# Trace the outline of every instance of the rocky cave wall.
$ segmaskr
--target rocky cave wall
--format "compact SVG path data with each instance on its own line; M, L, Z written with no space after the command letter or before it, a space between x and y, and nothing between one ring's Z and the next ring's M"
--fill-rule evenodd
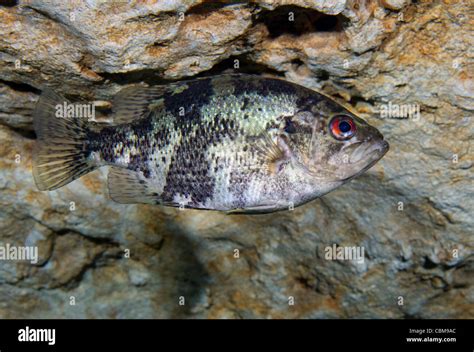
M472 139L474 44L473 8L469 1L349 0L286 0L228 1L171 0L139 2L1 0L0 13L0 244L39 246L39 261L35 264L6 260L0 262L0 318L139 318L143 317L254 318L474 318L473 212L474 208ZM55 192L38 192L31 175L31 154L35 137L32 127L32 111L41 91L48 86L74 100L101 101L105 118L114 94L130 84L161 84L189 77L217 74L232 71L278 76L327 93L358 112L381 131L392 147L388 154L370 171L324 197L291 211L258 216L236 215L115 203L107 197L106 170L96 171ZM364 263L325 260L326 246L361 246L366 250ZM420 108L420 118L381 118L380 108L388 104L411 104Z

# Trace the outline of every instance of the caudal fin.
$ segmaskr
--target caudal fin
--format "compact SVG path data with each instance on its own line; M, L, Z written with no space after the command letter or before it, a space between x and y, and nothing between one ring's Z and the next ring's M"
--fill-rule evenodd
M57 117L58 105L64 106L70 104L66 99L49 90L45 90L37 103L34 115L34 127L37 137L37 141L33 153L33 175L37 186L39 190L54 190L67 184L87 173L93 170L97 167L88 157L88 152L86 147L87 125L87 120L82 118L72 117L66 117L65 110L62 117Z

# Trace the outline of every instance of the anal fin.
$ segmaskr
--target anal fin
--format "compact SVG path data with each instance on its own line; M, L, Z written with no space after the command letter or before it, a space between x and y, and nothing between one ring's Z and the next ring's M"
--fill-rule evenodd
M129 204L141 203L148 204L156 204L160 203L158 189L151 183L149 179L145 178L142 173L126 169L125 168L111 167L108 176L108 182L109 194L112 199L118 203Z

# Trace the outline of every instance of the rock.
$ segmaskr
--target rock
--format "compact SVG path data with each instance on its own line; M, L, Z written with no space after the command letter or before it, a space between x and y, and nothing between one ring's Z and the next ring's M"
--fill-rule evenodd
M381 3L383 6L389 9L394 10L399 10L411 3L411 0L382 0Z
M16 84L15 89L4 83L0 85L0 123L18 130L31 131L32 129L32 108L36 102L40 91L34 89L22 87L17 85ZM29 91L24 89L32 89Z
M468 16L469 4L462 2L418 2L386 0L379 2L314 1L257 1L250 4L226 4L202 1L149 1L131 9L127 4L88 0L81 3L30 1L0 8L0 245L38 246L37 264L4 260L0 266L0 318L159 318L182 317L215 318L474 318L474 296L472 154L473 79L472 28ZM327 196L291 211L258 216L225 214L115 203L107 196L106 169L98 170L54 192L38 192L31 174L31 156L35 137L32 131L32 113L40 92L46 88L57 90L73 100L97 101L106 117L114 93L131 84L160 84L197 75L217 74L231 70L278 76L326 93L360 113L382 132L391 145L391 151L368 172ZM335 246L364 248L364 261L328 260L327 253ZM415 113L407 118L382 115L388 106L412 106Z
M263 8L267 9L274 10L281 6L290 5L297 6L303 8L307 8L316 10L326 14L332 15L336 15L342 12L346 5L346 0L310 0L312 1L304 0L295 0L291 1L285 0L266 0L256 2Z

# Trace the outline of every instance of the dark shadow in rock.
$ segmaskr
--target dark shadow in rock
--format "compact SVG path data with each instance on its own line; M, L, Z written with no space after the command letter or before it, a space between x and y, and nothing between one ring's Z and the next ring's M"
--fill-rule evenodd
M423 259L423 268L428 270L436 268L439 265L435 263L428 257L426 255Z
M145 69L121 73L99 72L98 73L107 80L116 84L123 85L145 83L152 86L155 85L166 85L178 81L182 81L191 80L200 77L210 76L228 73L237 73L260 74L266 73L280 76L284 76L277 71L264 65L253 62L245 54L233 56L221 61L208 70L200 73L191 77L187 77L177 80L171 80L162 78L162 73L159 71L151 69ZM238 67L235 68L236 60L238 60Z
M271 74L277 76L284 76L280 72L261 64L256 63L252 61L245 55L235 55L237 56L232 56L222 61L215 65L210 69L206 71L202 72L194 77L201 77L210 76L229 73L233 73L262 74ZM236 67L235 65L239 65Z
M353 106L356 106L358 102L367 103L374 106L378 104L377 103L375 100L376 99L365 98L360 95L360 92L353 90L349 93L351 93L351 97L348 103Z
M178 80L171 80L162 78L160 71L150 69L146 69L121 73L98 72L99 74L107 80L120 85L134 84L138 84L143 82L151 86L156 85L166 85L174 82L190 80L200 77L211 76L226 73L242 73L257 74L268 73L283 76L277 71L263 65L255 63L250 60L244 55L239 55L237 56L233 56L220 62L209 69L191 77L184 77ZM234 68L235 60L238 60L238 68Z
M134 71L116 73L102 72L98 72L99 75L112 82L121 85L131 84L144 82L150 85L158 85L162 84L164 85L174 81L163 79L161 76L159 71L152 69L143 69Z
M325 70L318 70L316 73L316 75L319 81L328 81L330 76L329 77L329 73Z
M2 124L0 125L8 127L11 131L25 138L33 140L37 138L36 135L36 134L32 129L20 128L16 128L6 125Z
M270 34L270 38L275 38L284 34L288 34L298 36L308 33L317 32L341 32L347 20L343 15L330 15L324 14L312 9L308 9L292 5L285 5L279 7L272 11L265 10L255 16L254 23L264 23Z
M151 13L146 15L142 15L134 17L132 17L126 20L125 23L129 23L140 22L145 23L156 22L158 23L165 20L175 17L177 15L175 11L165 11L154 14L156 13Z
M304 62L298 58L294 58L296 59L291 60L291 64L296 66L297 67L304 65Z
M3 84L7 86L16 91L25 92L31 92L36 94L40 94L41 90L38 89L26 83L22 82L20 83L11 81L7 81L0 79L0 84Z
M208 0L191 7L187 12L186 10L186 15L195 14L205 15L230 5L243 4L247 4L247 1L236 0L214 1L210 1Z
M206 288L210 282L210 277L206 269L202 264L196 254L196 250L200 245L197 240L192 239L181 231L178 227L174 227L173 235L166 238L160 251L160 266L159 271L162 282L156 304L161 305L165 304L169 307L168 311L170 315L168 318L186 318L193 317L193 310L200 302ZM160 298L164 299L163 303Z
M12 7L18 5L18 0L0 0L0 6L8 7Z

